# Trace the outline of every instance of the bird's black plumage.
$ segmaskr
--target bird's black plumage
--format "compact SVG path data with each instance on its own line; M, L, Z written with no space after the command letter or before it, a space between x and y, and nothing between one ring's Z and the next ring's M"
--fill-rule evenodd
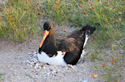
M85 42L85 38L86 34L89 35L90 35L95 31L95 27L92 27L88 25L84 27L80 30L66 37L60 38L55 38L55 29L54 27L50 27L54 25L50 22L46 22L43 27L45 28L43 29L49 31L49 35L46 38L42 46L42 47L39 48L39 52L40 54L43 50L46 54L48 54L49 57L53 57L54 54L56 56L57 55L57 51L59 51L66 52L64 57L64 61L68 64L72 64L73 65L77 63L80 58L83 48L84 42Z

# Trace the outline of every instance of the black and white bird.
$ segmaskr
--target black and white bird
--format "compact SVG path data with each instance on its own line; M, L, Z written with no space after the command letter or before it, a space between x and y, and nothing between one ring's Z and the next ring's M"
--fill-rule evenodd
M66 37L62 37L56 38L55 35L55 28L53 27L53 23L51 22L45 22L43 26L44 28L44 34L38 51L37 56L39 61L41 62L50 64L55 65L69 65L67 64L75 65L78 61L79 60L84 48L89 37L95 30L97 28L89 26L88 25L84 27L80 30Z

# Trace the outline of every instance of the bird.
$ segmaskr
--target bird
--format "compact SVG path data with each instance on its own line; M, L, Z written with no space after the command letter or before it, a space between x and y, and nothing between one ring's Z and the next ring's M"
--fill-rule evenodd
M95 27L92 27L88 25L85 26L80 30L73 33L72 34L65 37L55 37L55 34L56 32L52 22L51 22L48 21L43 24L44 32L44 34L38 50L38 53L36 54L38 59L38 61L52 65L60 65L65 66L70 64L71 65L76 65L78 61L79 60L81 55L84 51L84 48L89 37L89 36L93 34L96 29Z

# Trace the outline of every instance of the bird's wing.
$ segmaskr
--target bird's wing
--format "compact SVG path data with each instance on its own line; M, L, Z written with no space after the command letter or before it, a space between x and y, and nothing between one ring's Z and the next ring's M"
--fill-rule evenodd
M73 38L64 38L62 39L57 39L56 42L58 44L56 44L58 47L58 51L67 52L69 52L77 48L78 47L74 44L76 44L76 40Z

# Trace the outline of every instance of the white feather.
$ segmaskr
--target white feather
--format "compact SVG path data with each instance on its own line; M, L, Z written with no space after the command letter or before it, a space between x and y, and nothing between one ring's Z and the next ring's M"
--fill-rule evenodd
M65 53L61 51L57 51L58 55L57 53L57 56L49 57L45 52L41 52L41 54L38 53L37 56L39 61L41 62L50 64L55 65L63 65L63 66L67 65L63 58L65 54Z
M85 58L83 57L87 54L86 53L84 49L85 46L89 37L88 36L86 33L85 41L83 46L82 55L81 53L81 58Z
M84 48L86 44L89 37L87 36L89 35L86 35L85 40L83 47Z

